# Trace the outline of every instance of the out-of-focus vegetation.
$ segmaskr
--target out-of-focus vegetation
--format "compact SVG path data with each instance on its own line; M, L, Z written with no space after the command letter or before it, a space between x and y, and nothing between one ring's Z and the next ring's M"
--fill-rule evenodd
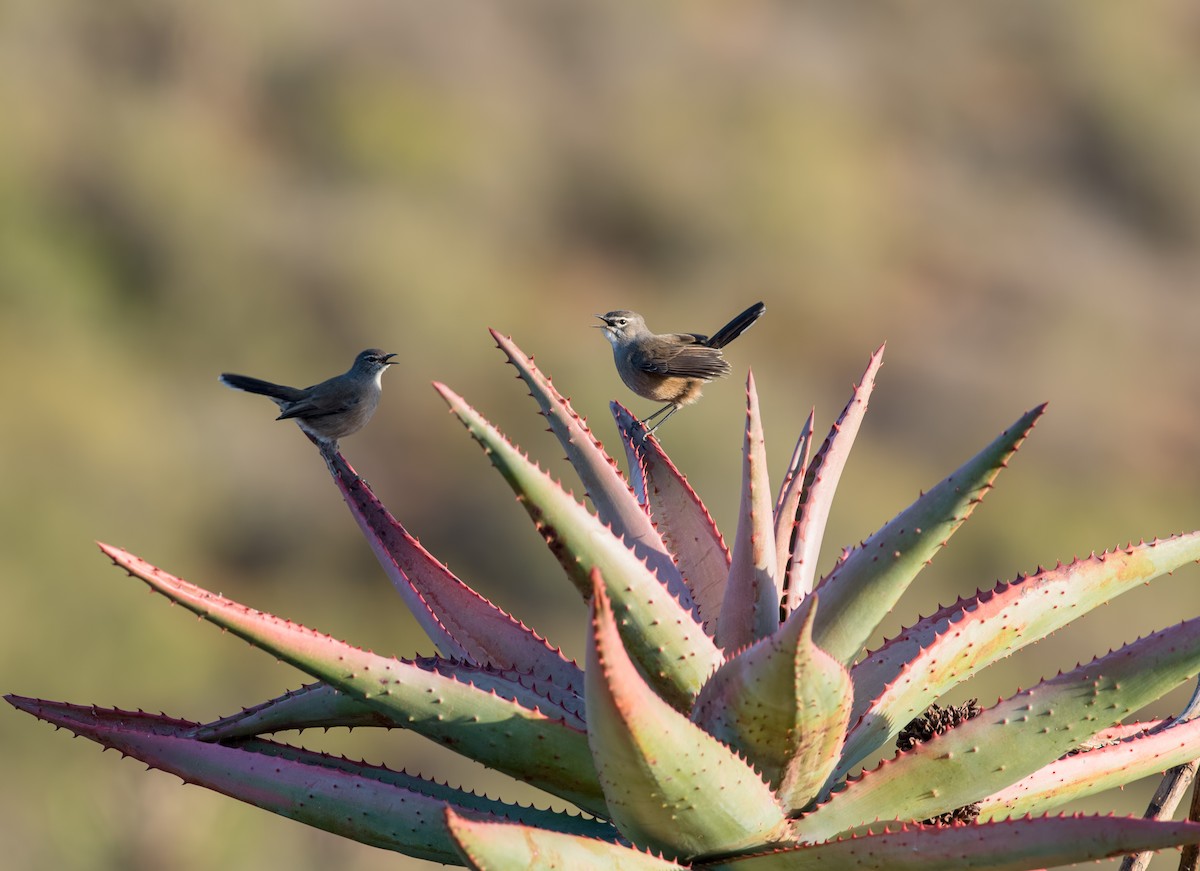
M657 329L709 331L756 298L770 311L729 353L738 373L754 365L775 468L781 467L811 403L828 426L877 343L890 343L879 387L827 537L848 544L866 535L1034 403L1049 399L1050 411L991 497L902 608L908 620L953 596L1056 558L1200 525L1200 100L1200 8L1173 0L970 4L516 2L183 3L178 0L8 0L0 11L0 364L4 376L0 660L4 691L212 718L299 684L298 674L142 593L98 556L93 538L120 544L200 584L381 651L430 654L361 541L309 443L264 400L223 390L215 375L226 369L303 385L343 370L363 346L400 352L376 420L343 447L392 510L461 576L578 655L584 611L501 482L426 385L443 379L544 459L560 455L485 332L490 325L516 337L615 449L608 399L650 410L620 386L592 313L634 307ZM73 869L430 868L322 834L149 772L12 712L0 713L0 838L7 867ZM1121 602L990 677L982 701L1200 610L1195 569ZM734 526L743 397L735 376L671 421L662 438L728 530ZM448 768L427 746L400 735L309 735L299 741L529 797L500 779ZM1124 811L1140 812L1145 796L1130 789Z

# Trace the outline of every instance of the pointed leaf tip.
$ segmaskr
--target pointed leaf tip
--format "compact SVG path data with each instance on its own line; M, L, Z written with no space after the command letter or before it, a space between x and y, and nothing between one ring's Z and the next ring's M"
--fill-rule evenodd
M875 385L875 378L882 363L882 346L871 357L858 383L852 387L852 394L812 461L805 475L804 488L795 526L795 544L786 578L782 579L786 594L785 611L791 611L812 588L816 575L816 564L836 489L863 419Z
M1026 412L983 449L936 485L922 492L916 501L847 554L820 583L826 608L817 625L817 642L843 663L852 663L878 625L891 611L910 583L975 509L1009 459L1024 441L1041 412L1036 409ZM837 621L827 619L836 613Z
M781 593L776 575L778 560L775 538L774 509L767 470L765 442L756 388L752 373L747 377L746 400L746 418L743 440L743 476L738 526L721 610L717 623L717 642L725 651L732 652L772 633L778 628Z

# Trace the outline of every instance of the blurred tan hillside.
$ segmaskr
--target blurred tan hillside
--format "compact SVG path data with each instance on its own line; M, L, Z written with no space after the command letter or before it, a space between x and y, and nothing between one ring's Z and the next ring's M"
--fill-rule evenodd
M396 515L457 573L578 656L585 612L503 482L427 384L443 380L561 476L561 452L485 330L511 333L619 454L607 403L615 397L641 415L654 408L622 388L592 314L632 307L659 330L711 331L757 298L769 313L728 352L737 374L663 427L663 441L733 538L746 368L755 368L773 464L781 470L812 404L823 434L877 345L889 343L878 390L839 494L823 560L866 536L1029 408L1047 399L1051 408L986 503L903 603L890 632L945 601L1058 558L1200 526L1200 6L1180 0L965 4L522 2L186 2L178 0L9 0L0 7L0 364L4 376L0 489L0 666L3 691L211 719L303 683L301 675L158 599L108 565L91 542L109 540L205 587L383 652L430 653L364 545L311 445L263 399L222 389L215 376L231 370L303 386L344 370L364 346L399 352L375 421L342 447ZM434 867L327 836L122 761L7 709L0 711L0 840L8 867L36 869L365 869ZM1200 571L1192 569L1127 597L974 684L983 702L1200 610ZM537 797L398 735L292 735L286 738L530 800ZM1080 808L1139 813L1148 792L1131 789Z

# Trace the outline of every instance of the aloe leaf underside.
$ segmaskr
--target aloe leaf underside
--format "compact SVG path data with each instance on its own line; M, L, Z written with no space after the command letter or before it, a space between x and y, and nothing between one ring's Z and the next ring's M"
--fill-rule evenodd
M442 821L446 807L605 842L615 841L617 834L611 826L583 817L504 803L402 772L257 739L244 740L233 746L197 740L189 736L199 724L141 712L132 713L8 696L9 703L48 722L196 784L287 817L372 845L437 862L458 863L458 852Z
M322 451L334 481L386 574L425 632L444 655L528 673L578 693L582 693L582 671L542 638L457 578L444 564L436 560L386 509L367 485L338 452Z
M657 439L620 403L614 402L610 405L626 453L631 481L634 491L645 505L672 552L690 590L701 621L710 635L714 633L724 596L731 558L723 537L706 507L684 476L665 453Z

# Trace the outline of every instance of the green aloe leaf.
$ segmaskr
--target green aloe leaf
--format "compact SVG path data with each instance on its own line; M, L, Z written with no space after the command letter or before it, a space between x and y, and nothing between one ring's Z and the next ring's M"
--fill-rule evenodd
M747 380L747 412L743 450L743 481L738 526L722 608L717 624L716 642L728 655L772 633L778 628L781 593L776 576L778 561L775 538L774 513L767 469L765 443L755 383L751 372Z
M779 840L786 834L786 818L771 789L746 761L661 699L641 676L623 646L604 581L595 576L592 626L585 669L589 718L589 742L612 822L636 844L664 851L669 856L686 857L734 851Z
M729 571L730 553L721 534L703 502L664 451L656 437L647 435L646 427L623 406L615 401L609 404L625 448L635 492L650 510L651 516L675 558L693 598L701 620L710 636L714 632L720 612Z
M723 665L703 689L692 712L692 720L716 738L743 752L764 775L786 809L801 810L813 800L834 766L847 729L853 689L846 668L812 643L812 629L819 595L815 593L805 599L776 633L737 654Z
M1039 813L1111 788L1121 787L1138 779L1160 773L1164 770L1200 758L1200 719L1166 725L1102 746L1060 758L1018 782L980 801L980 818L984 820Z
M321 450L336 485L386 574L430 639L444 655L529 673L540 680L549 680L567 690L582 693L582 671L546 640L469 587L437 560L390 514L359 475L351 468L339 451Z
M835 779L848 773L859 761L892 740L910 720L951 689L994 662L1042 638L1111 599L1200 558L1200 531L1095 555L1028 576L944 608L906 630L855 666L851 673L855 683L856 703L853 716L857 723L849 737Z
M991 707L979 715L869 771L799 821L796 830L805 841L822 841L877 819L925 819L977 801L1020 780L1200 672L1200 618L1195 618L1141 639L1071 671L1046 680Z
M825 606L814 633L818 644L845 664L853 662L870 636L894 608L902 593L973 511L1044 410L1044 404L1027 412L978 454L924 494L845 557L819 586Z
M787 596L784 606L788 613L796 607L801 599L811 591L816 574L816 565L835 492L863 418L873 389L885 346L880 346L872 356L860 381L853 389L852 396L806 471L795 528L794 544L785 585ZM822 644L831 654L838 653Z
M660 694L682 709L687 709L708 676L724 659L697 621L687 588L666 589L655 574L611 531L516 448L453 391L441 384L434 385L515 491L554 554L585 597L591 597L590 571L599 569L609 585L608 593L621 615L623 633L630 650Z
M807 846L786 849L699 866L709 871L831 871L968 871L1027 871L1106 858L1120 854L1163 849L1190 843L1200 843L1200 824L1185 822L1165 822L1107 816L1079 816L1024 819L942 828L913 826Z
M607 824L574 815L508 804L400 772L259 739L243 741L234 746L197 741L189 737L198 724L140 712L134 713L5 696L17 708L185 780L287 817L371 845L438 862L460 864L458 853L443 821L447 807L574 835L614 841L618 833Z
M512 341L495 330L490 330L491 335L529 388L579 477L602 522L609 526L615 534L630 543L634 551L668 587L678 586L682 581L680 573L659 531L652 522L646 509L640 505L615 463L567 400L559 394L550 381Z
M408 661L375 655L307 628L249 608L169 575L119 548L100 545L115 563L176 603L346 693L371 705L396 721L477 761L571 801L591 813L604 814L602 793L591 766L586 734L539 710L537 694L530 690L508 697L499 694L502 688L481 668L470 683L440 671L434 660Z
M404 724L397 722L376 708L325 683L317 682L289 691L278 697L245 709L238 713L199 726L188 736L207 741L221 741L283 731L315 728L358 727L404 728Z
M468 866L479 871L529 871L533 869L561 869L565 871L686 871L687 866L623 845L551 830L496 820L461 815L449 808L446 813L446 824Z
M312 728L361 727L408 728L407 722L389 716L370 703L357 698L325 683L314 683L246 709L239 713L206 724L198 729L195 736L204 740L221 740L288 730L300 730ZM583 731L587 728L583 716L583 699L548 685L535 683L525 675L434 658L414 660L419 666L485 691L494 691L505 697L516 699L550 717L560 719L568 726Z
M781 485L775 508L775 533L777 552L777 578L785 579L790 560L797 528L798 514L809 463L809 457L814 429L815 409L812 409L802 429Z

